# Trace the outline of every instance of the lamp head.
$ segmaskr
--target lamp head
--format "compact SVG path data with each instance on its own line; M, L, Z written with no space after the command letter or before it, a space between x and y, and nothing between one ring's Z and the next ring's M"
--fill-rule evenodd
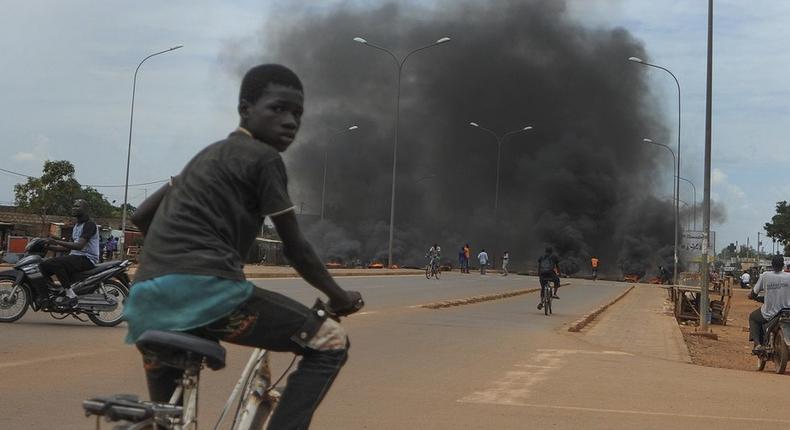
M469 125L475 127L480 127L478 126L480 125L475 122L470 122Z
M442 44L450 41L451 39L450 37L446 37L446 36L439 39L434 43L438 44Z
M530 130L534 128L531 126L527 126L522 129L523 130L525 131Z
M348 128L349 131L358 129L359 127L357 125L353 125Z
M355 37L354 39L353 37L353 41L363 44L367 44L367 41L363 38L359 37Z
M628 58L628 60L633 62L644 63L644 59L643 61L642 59L637 57L632 56Z

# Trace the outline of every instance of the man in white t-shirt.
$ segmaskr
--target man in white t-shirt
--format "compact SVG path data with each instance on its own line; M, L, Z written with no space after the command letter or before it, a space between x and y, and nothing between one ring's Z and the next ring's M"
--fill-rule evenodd
M750 286L750 275L748 272L744 271L740 279L741 284L741 288L749 288Z
M486 273L486 267L488 263L489 257L484 248L480 252L477 257L479 261L480 265L480 271L481 275L485 275Z
M764 302L762 306L751 313L749 319L750 333L750 337L754 344L754 350L756 351L764 348L763 329L764 325L780 312L783 308L790 308L790 273L783 272L784 260L781 255L775 255L772 259L772 267L773 271L762 273L752 291L750 291L749 297L754 300L761 291L765 292Z

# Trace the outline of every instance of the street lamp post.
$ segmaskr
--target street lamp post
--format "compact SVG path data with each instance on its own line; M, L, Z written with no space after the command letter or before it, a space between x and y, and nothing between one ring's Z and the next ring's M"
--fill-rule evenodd
M358 43L383 51L390 55L397 65L398 74L397 79L395 134L393 150L392 185L390 222L389 233L388 258L388 267L392 267L393 263L393 257L392 253L394 234L395 196L396 184L397 151L399 131L399 115L401 76L403 67L406 61L412 54L450 41L450 37L442 37L435 42L430 44L413 50L408 53L400 60L390 51L385 48L372 43L361 37L355 37L353 40Z
M494 212L494 247L492 250L492 260L496 263L496 254L498 250L497 248L499 244L498 241L498 200L500 176L501 152L501 147L506 137L515 134L533 129L533 126L526 126L519 129L510 131L502 135L501 136L492 130L482 126L475 122L470 122L469 125L473 127L478 128L487 132L494 136L497 142L497 163L495 189Z
M130 156L132 140L132 136L134 109L134 105L137 76L140 68L145 61L152 57L179 49L183 47L183 45L178 45L171 48L150 54L141 60L136 69L134 74L133 85L130 114L129 139L128 138L127 158L124 191L124 201L122 211L122 217L120 245L120 254L122 259L125 258L125 235L127 214L128 198L128 188L130 165Z
M324 162L322 187L321 202L321 213L320 220L323 221L325 212L325 201L326 181L327 173L328 155L329 143L326 144L325 151L325 158ZM345 132L355 130L359 128L357 125L353 125L344 129L337 131L331 135L334 137Z
M508 136L533 129L533 126L526 126L516 130L510 131L500 136L492 130L482 126L475 122L470 122L469 125L478 128L487 132L494 136L497 142L497 162L496 175L495 190L494 213L495 221L497 217L500 174L501 155L501 145Z
M692 206L693 218L693 230L696 231L696 205L697 207L696 188L694 184L694 183L687 179L682 177L678 177L678 179L686 182L691 185L693 192L693 201L694 205Z
M662 66L650 63L640 58L632 56L627 60L650 67L660 69L668 73L674 80L677 86L678 102L678 121L677 140L676 175L679 175L681 167L681 117L681 89L677 77L668 69ZM675 180L675 195L679 197L679 181ZM679 207L676 202L675 209L676 215L675 219L677 224L679 217ZM675 272L674 280L674 284L677 284L677 272ZM675 267L677 267L677 253L675 256Z
M677 164L678 164L677 158L673 150L667 145L659 143L644 137L643 142L652 144L666 148L673 156L673 165L674 169L673 176L673 203L675 207L674 226L674 255L673 278L673 284L677 286L678 251L678 241L679 219L678 193L679 189L677 185L678 181L678 168Z

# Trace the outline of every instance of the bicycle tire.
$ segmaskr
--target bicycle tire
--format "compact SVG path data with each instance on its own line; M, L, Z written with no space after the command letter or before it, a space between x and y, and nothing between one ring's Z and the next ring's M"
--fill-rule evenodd
M427 264L425 272L426 279L430 279L431 277L431 266Z
M548 304L547 302L548 311L548 315L551 315L553 313L552 310L552 299L549 295Z
M434 273L434 276L436 280L440 279L440 274L441 270L437 267Z

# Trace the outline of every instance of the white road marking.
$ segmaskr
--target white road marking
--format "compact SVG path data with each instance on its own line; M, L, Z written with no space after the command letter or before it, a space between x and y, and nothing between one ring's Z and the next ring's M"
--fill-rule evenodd
M537 383L546 379L549 373L555 369L562 367L567 355L583 354L632 356L632 354L618 351L603 351L556 349L539 349L530 362L524 363L518 363L513 366L519 369L506 372L505 376L494 382L492 386L480 391L476 391L457 401L472 403L488 403L512 405L524 405L530 394L531 387Z
M96 351L65 354L34 359L28 359L21 361L17 361L0 363L0 369L16 367L53 361L58 361L66 359L78 358L97 355L105 353L121 351L123 349L117 348L109 349Z
M365 311L363 312L359 312L354 315L360 316L365 315L379 314L379 311Z
M694 414L685 414L674 412L644 411L645 410L627 410L583 407L555 405L537 404L513 402L508 405L527 407L549 409L577 411L600 413L608 413L655 416L678 417L683 418L704 419L708 420L711 419L729 421L736 421L759 422L771 423L790 424L790 420L769 418L729 416ZM467 402L463 399L458 402ZM478 403L490 403L488 402L475 402ZM489 402L499 404L501 402Z

